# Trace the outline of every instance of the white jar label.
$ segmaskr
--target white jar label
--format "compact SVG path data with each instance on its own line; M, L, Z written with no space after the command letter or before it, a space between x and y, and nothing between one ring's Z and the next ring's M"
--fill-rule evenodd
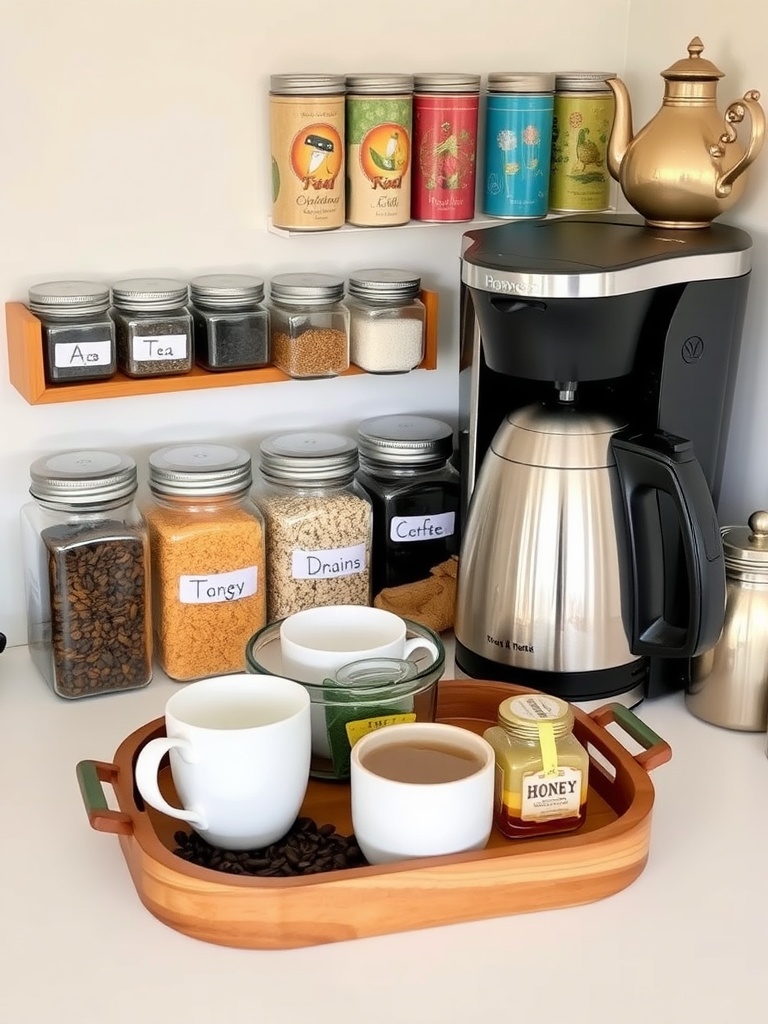
M132 338L131 357L135 362L144 362L171 359L186 359L188 355L188 336L184 334L154 336L150 335Z
M582 771L578 769L560 766L555 773L549 774L542 772L528 773L523 776L522 785L521 815L522 821L541 821L551 819L578 817L581 801Z
M455 511L433 515L392 517L390 524L390 540L397 543L417 542L442 539L454 535L455 525Z
M292 578L297 579L328 579L342 577L360 573L366 570L366 545L362 544L341 548L309 551L295 548L292 554Z
M226 573L212 574L183 575L179 579L179 601L184 604L210 604L236 601L256 594L258 583L258 570L256 565Z
M105 341L85 343L56 343L54 347L54 364L56 368L83 368L100 365L108 365L112 362L113 354L112 343L106 339Z

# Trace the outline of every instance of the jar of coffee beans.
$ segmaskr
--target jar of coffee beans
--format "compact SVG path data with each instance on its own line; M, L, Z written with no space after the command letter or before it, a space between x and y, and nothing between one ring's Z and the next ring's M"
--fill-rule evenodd
M132 377L148 377L187 373L192 368L192 320L187 308L188 286L184 283L173 279L157 278L136 278L118 282L112 285L112 317L115 323L118 366L123 372Z
M342 604L366 605L370 603L370 570L372 511L370 501L355 479L358 462L357 444L351 439L337 434L292 432L267 438L260 445L261 484L255 491L255 498L264 516L266 531L267 569L267 613L269 622L309 607Z
M107 312L110 304L109 286L85 281L55 281L41 283L29 289L28 306L41 322L45 376L49 384L111 378L116 373L115 328Z
M349 312L341 301L344 294L344 280L332 275L313 273L289 273L275 276L271 283L271 335L273 364L293 378L319 378L335 376L349 368Z
M270 363L269 314L263 303L264 295L264 282L260 278L239 274L214 274L197 277L190 282L191 311L193 322L195 361L201 366L210 371L232 370L263 367Z
M28 641L32 661L55 693L66 699L143 687L152 679L152 657L149 556L146 526L133 500L137 487L137 466L131 457L106 451L80 450L45 456L35 461L30 468L32 502L22 507L21 530L26 589Z
M424 352L425 308L419 297L421 280L419 276L400 270L360 270L350 276L346 304L350 311L350 359L354 364L370 373L401 373L410 371L421 362Z

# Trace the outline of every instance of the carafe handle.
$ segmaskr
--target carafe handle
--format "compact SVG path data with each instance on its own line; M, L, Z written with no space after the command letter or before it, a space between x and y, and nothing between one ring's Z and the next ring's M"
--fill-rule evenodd
M717 642L723 625L726 597L724 558L718 522L711 495L702 468L694 455L692 441L662 431L639 433L626 430L613 435L612 442L629 532L632 585L632 602L630 647L633 654L641 656L690 657L710 648ZM669 575L677 571L663 542L660 496L663 492L668 496L676 513L684 558L688 593L688 621L683 625L669 621L666 616L665 597Z

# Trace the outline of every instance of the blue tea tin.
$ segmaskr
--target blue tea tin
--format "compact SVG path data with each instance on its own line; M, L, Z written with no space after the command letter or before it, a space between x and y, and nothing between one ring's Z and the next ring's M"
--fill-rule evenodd
M488 76L485 121L485 172L483 212L489 216L503 218L528 218L545 216L548 210L555 76L548 73L493 73Z

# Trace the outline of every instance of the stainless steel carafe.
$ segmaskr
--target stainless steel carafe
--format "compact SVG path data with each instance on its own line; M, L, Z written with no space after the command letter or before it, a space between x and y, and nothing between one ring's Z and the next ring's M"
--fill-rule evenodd
M686 705L694 715L712 724L742 731L764 731L768 722L768 511L756 511L749 517L748 526L729 526L722 529L727 589L725 620L721 636L714 648L693 659L690 683L686 693Z
M484 459L472 499L460 555L456 619L457 665L467 671L477 659L493 669L493 677L532 686L571 700L586 701L614 697L632 705L643 698L648 654L689 657L715 643L722 626L725 585L719 530L710 493L689 441L667 434L633 435L610 416L580 411L572 401L523 407L505 417ZM674 507L679 522L689 593L687 622L670 622L666 616L665 588L668 576L659 515L660 495Z

